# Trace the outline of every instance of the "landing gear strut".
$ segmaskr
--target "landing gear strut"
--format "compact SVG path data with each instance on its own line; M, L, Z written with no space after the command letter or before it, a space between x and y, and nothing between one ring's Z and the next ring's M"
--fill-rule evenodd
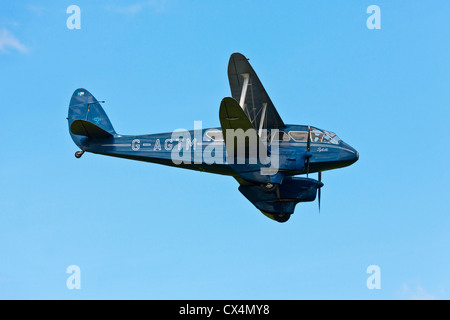
M75 152L75 157L77 158L81 158L81 157L84 153L86 151L82 150L84 151L79 151Z

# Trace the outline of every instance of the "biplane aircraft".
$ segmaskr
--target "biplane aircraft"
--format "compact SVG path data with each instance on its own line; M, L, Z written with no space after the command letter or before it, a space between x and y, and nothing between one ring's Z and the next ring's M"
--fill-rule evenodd
M332 132L307 125L293 125L284 123L259 79L246 57L239 53L233 53L230 58L228 66L228 76L232 97L225 97L221 102L219 110L220 127L204 129L194 123L195 130L179 130L167 133L140 135L123 135L116 133L100 103L90 92L82 88L75 90L70 101L68 116L69 131L74 142L81 150L74 154L78 159L86 152L154 163L235 177L240 185L238 189L253 205L269 218L279 222L286 222L293 213L297 203L302 202L314 201L318 195L319 211L322 185L321 172L351 165L359 159L358 152ZM318 172L318 180L312 179L309 174Z

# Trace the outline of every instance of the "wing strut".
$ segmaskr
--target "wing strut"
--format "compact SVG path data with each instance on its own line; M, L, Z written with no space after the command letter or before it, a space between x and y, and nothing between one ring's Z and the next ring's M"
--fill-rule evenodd
M262 104L263 106L259 128L258 135L261 137L262 132L264 124L265 115L266 115L267 102L263 102Z
M244 81L243 85L240 99L240 103L239 103L242 109L244 109L244 104L245 102L248 85L249 84L250 74L248 73L244 73L240 75L242 75L244 79Z

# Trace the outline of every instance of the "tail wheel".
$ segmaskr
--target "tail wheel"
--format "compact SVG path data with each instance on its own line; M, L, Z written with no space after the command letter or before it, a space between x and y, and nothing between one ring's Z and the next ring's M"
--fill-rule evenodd
M79 151L75 152L75 157L77 158L81 158L81 157L84 153L84 151Z

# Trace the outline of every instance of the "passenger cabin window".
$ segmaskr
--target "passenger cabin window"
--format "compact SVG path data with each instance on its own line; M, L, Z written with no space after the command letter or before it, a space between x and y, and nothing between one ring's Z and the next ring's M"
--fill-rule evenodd
M310 138L312 143L320 143L337 144L341 141L339 137L335 134L334 133L318 129L312 129L311 132L311 136ZM292 139L297 142L307 142L308 136L308 131L290 131L289 134Z
M212 131L207 131L206 134L207 137L214 141L224 141L222 131L218 130L210 130Z
M297 142L307 142L307 140L308 132L302 131L290 131L289 134L292 139Z
M272 135L271 141L289 141L290 139L289 135L282 131L277 131L279 132L273 132Z

